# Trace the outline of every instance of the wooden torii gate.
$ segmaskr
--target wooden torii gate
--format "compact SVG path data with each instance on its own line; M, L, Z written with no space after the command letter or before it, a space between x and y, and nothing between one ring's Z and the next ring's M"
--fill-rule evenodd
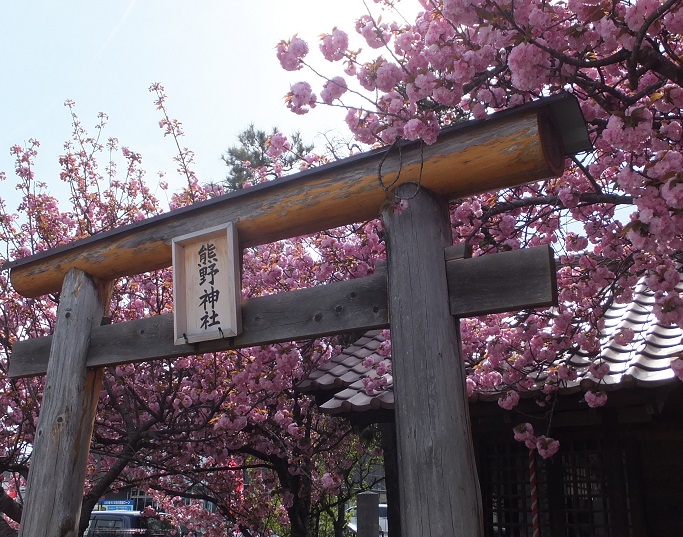
M19 537L76 537L89 446L104 366L202 353L344 332L391 326L398 444L402 536L482 536L481 502L472 448L457 318L474 311L481 313L552 304L556 298L552 258L547 248L466 260L450 259L451 234L446 201L464 196L519 185L561 174L565 157L591 148L583 119L574 97L559 95L444 130L434 145L405 144L399 152L375 151L181 209L7 264L15 290L29 298L61 290L54 335L15 343L10 363L10 377L47 374ZM232 222L237 226L241 248L375 218L381 214L388 240L388 271L370 277L248 300L242 304L242 331L237 337L174 345L173 315L163 315L111 325L101 325L115 278L170 266L173 238ZM409 206L401 215L386 207L387 196L410 197ZM423 387L433 394L425 402ZM515 285L505 285L509 274Z

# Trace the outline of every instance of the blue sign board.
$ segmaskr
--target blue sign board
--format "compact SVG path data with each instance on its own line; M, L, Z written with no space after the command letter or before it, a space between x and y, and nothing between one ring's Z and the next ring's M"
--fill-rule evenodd
M133 511L134 505L134 500L103 500L98 502L99 510L114 510Z

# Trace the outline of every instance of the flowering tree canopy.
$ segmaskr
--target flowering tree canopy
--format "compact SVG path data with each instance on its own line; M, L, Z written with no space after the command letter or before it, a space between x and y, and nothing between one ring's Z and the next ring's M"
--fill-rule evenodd
M598 386L584 397L591 407L606 403L599 384L605 373L598 347L603 312L612 301L629 302L636 281L644 279L656 295L655 312L661 322L683 326L683 299L677 290L683 223L682 143L683 69L680 59L683 12L678 0L556 1L420 0L423 10L412 23L393 23L363 13L354 27L370 53L352 48L348 34L338 27L321 37L319 51L334 66L329 77L310 70L320 80L296 82L286 97L286 107L301 115L322 104L346 107L346 124L360 144L389 145L404 139L434 143L442 126L566 90L578 98L591 134L594 152L571 160L561 178L455 201L451 209L454 241L471 243L476 255L549 243L560 256L558 308L487 317L462 322L464 354L468 364L468 389L473 393L501 393L500 406L513 409L521 394L532 393L542 405L575 373L562 359L579 348L597 357L590 371ZM131 485L160 493L181 514L185 508L178 497L214 500L219 510L196 521L211 535L225 534L226 520L252 532L265 532L264 521L288 519L294 536L308 536L311 504L334 497L348 472L349 453L358 451L345 426L317 414L311 400L293 390L296 381L342 346L343 340L322 340L140 365L119 366L108 371L98 413L85 506L91 507L107 487ZM100 141L105 115L94 138L88 135L74 114L74 133L59 162L70 197L67 210L32 173L39 142L12 148L21 195L20 216L4 209L0 215L4 259L15 259L154 215L162 210L157 195L146 182L139 154L114 140ZM9 495L19 496L30 458L42 383L40 379L8 380L6 362L16 339L51 333L58 294L30 301L15 294L4 272L0 276L3 305L0 329L3 426L0 430L0 469L13 474L10 487L0 489L0 510L15 521L21 510ZM380 224L372 222L347 237L329 233L248 249L244 255L243 294L248 297L368 274L384 250ZM115 292L111 316L119 320L162 313L172 308L168 274L162 271L121 280ZM192 170L192 152L179 144L182 124L167 115L163 87L152 86L161 115L160 128L176 142L178 171L188 185L168 201L171 209L223 192L219 185L202 185ZM297 144L274 132L264 151L273 167L258 169L256 181L279 174L292 163L281 159ZM279 44L276 53L284 69L295 71L307 67L312 46L296 36ZM558 447L553 439L522 426L516 438L549 457ZM390 0L375 0L385 10L397 9ZM626 329L618 335L625 344L635 336ZM683 376L680 358L671 364L679 378ZM94 155L111 154L101 169ZM307 155L305 167L317 163L319 158Z
M319 414L310 397L296 392L294 386L312 369L338 351L344 340L323 339L299 344L291 343L107 368L96 417L80 526L84 531L91 510L106 491L131 486L149 493L178 523L206 535L223 535L237 527L245 535L266 535L282 524L288 525L292 536L310 536L312 519L327 511L340 533L344 523L343 503L353 491L350 478L377 456L372 445L360 443L348 425ZM1 261L16 259L160 214L166 184L159 181L156 193L145 180L141 155L111 139L101 143L107 117L100 115L96 136L90 136L75 113L75 103L69 102L74 129L60 162L69 197L66 203L49 193L46 184L35 179L33 168L39 145L35 140L27 147L13 146L21 199L18 214L4 210L0 216L0 233L5 250ZM6 367L16 340L52 334L59 293L29 300L19 295L2 272L3 323L0 327L3 426L0 432L0 472L11 476L0 492L0 511L16 523L20 521L22 489L27 476L43 386L41 378L8 379ZM375 226L371 225L343 239L324 233L244 250L242 292L244 299L368 274L383 248ZM108 317L115 323L172 311L171 275L168 269L117 280ZM164 89L156 84L151 88L163 117L159 127L176 142L178 171L188 184L168 199L171 209L224 193L221 185L201 185L192 171L192 152L181 146L181 124L166 114ZM276 132L260 141L263 157L256 167L249 168L253 183L277 176L288 166L309 167L316 158L301 159L287 138ZM13 532L0 516L0 535ZM108 161L103 171L97 162L104 154ZM212 503L216 510L209 512L199 500Z
M350 45L350 35L338 27L320 38L319 49L324 59L333 64L329 76L310 58L312 46L299 37L279 42L276 53L284 70L307 70L317 80L292 85L285 104L299 115L322 103L347 109L346 123L358 142L382 147L404 139L434 143L441 127L565 90L578 98L595 150L571 159L561 178L455 201L451 210L454 242L469 241L476 254L550 243L559 257L558 281L560 305L552 310L493 316L462 322L464 354L469 366L467 385L471 393L500 393L499 406L514 409L522 393L534 391L542 405L575 373L562 358L579 349L596 357L590 372L597 387L584 395L589 406L602 406L608 398L599 388L606 371L599 356L599 339L603 327L602 314L611 301L630 302L635 283L644 277L656 296L655 313L661 323L683 325L683 299L675 287L680 280L683 222L683 149L681 119L683 108L683 8L678 0L557 1L465 0L419 0L422 10L411 24L398 14L407 1L374 0L385 13L376 18L369 12L359 17L354 28L364 44L360 50ZM632 340L634 333L625 328L617 337L625 344ZM674 359L671 367L681 379L682 359ZM553 452L556 445L543 439L544 453ZM536 436L525 430L524 442ZM319 97L313 91L320 84Z

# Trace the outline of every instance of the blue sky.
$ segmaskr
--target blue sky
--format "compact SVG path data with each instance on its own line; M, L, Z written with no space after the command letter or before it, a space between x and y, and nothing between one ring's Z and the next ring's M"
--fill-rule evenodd
M3 3L0 13L0 170L8 174L7 188L3 187L2 196L11 198L13 162L8 148L34 137L42 143L36 170L38 178L54 189L60 189L58 157L71 131L69 111L62 105L67 98L76 101L76 111L85 127L92 131L101 110L111 117L105 135L118 138L121 144L141 153L149 179L154 180L157 171L165 171L170 184L174 184L173 144L158 127L160 116L153 104L154 97L147 89L156 80L166 87L170 114L184 123L185 145L196 151L196 169L202 181L221 179L226 169L219 156L250 123L267 130L276 125L286 133L300 129L308 141L333 128L344 132L343 111L319 107L302 118L285 109L282 99L291 84L301 79L313 80L314 75L301 72L285 73L279 66L274 49L278 41L296 33L312 42L312 55L319 57L316 38L336 25L352 34L353 20L366 11L362 0L346 0L342 3L323 0L259 0L253 2L225 0L28 0ZM340 67L324 66L328 74L336 75Z

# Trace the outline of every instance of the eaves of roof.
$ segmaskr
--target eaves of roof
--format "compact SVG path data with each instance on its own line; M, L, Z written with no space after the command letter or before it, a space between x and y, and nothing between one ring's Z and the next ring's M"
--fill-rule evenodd
M670 364L673 360L683 355L683 329L677 326L666 326L657 321L654 312L654 293L641 281L634 291L633 300L626 304L613 303L605 313L600 355L594 356L581 349L562 361L576 369L576 379L565 381L558 391L561 395L594 389L607 392L627 388L652 388L678 382ZM387 373L383 390L367 392L363 379L376 377L375 370L362 364L370 356L376 362L386 359L378 354L378 350L384 339L382 330L368 332L338 355L314 371L298 387L301 391L315 393L319 396L325 395L328 400L319 406L324 412L335 415L379 411L394 411L393 377ZM597 360L609 365L609 372L601 379L594 377L588 367ZM471 402L479 401L496 401L502 392L493 391L489 393L477 393L470 398ZM617 336L624 327L633 330L634 338L627 344L619 344ZM537 395L545 379L540 377L536 387L520 395L524 397L533 397Z

